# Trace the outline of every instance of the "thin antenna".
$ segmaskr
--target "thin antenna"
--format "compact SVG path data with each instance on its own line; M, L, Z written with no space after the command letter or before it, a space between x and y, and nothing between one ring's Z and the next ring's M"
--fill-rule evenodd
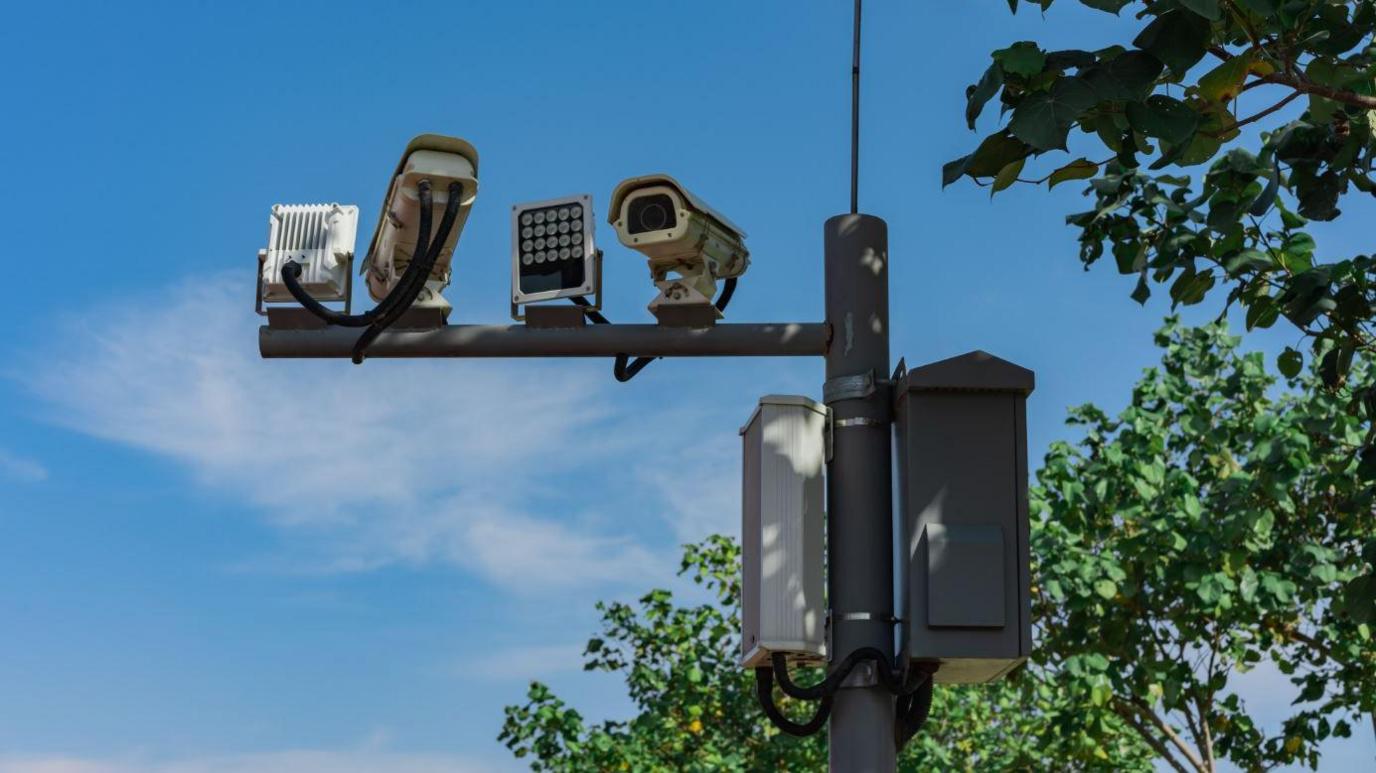
M851 175L850 208L851 214L858 214L858 174L859 150L860 76L862 0L855 0L854 6L852 82L851 147Z

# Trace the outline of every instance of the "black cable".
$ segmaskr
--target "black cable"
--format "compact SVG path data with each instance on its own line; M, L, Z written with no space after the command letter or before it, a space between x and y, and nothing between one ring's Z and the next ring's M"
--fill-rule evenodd
M417 241L412 256L412 264L399 284L403 294L401 302L379 316L355 342L352 352L352 359L355 364L362 363L367 348L378 336L409 310L422 291L451 231L459 210L462 193L462 183L451 182L448 189L448 200L441 221L432 241L430 231L431 211L433 203L428 180L423 180L418 186L421 211ZM418 261L421 265L413 275L410 270Z
M815 700L835 693L854 667L862 660L874 661L876 668L876 679L891 693L900 697L911 695L929 678L930 672L921 667L894 668L885 654L876 648L864 647L852 652L830 671L823 681L811 686L800 686L793 682L789 674L785 653L777 652L771 654L771 664L779 682L781 691L790 697L803 700Z
M615 359L614 366L614 378L619 382L626 383L658 357L637 357L634 361L630 361L628 354L618 354Z
M584 298L576 296L569 299L575 304L589 309L586 313L587 317L597 324L610 324L609 320L597 310L588 308L592 305Z
M823 697L813 717L804 723L797 723L791 720L780 711L774 702L773 695L773 675L771 667L764 666L755 668L757 694L760 704L766 715L779 730L791 735L803 737L814 734L826 724L832 708L832 700L830 696Z
M432 209L433 204L430 180L422 180L418 183L417 190L420 209L417 238L408 268L417 267L417 272L400 281L395 289L400 290L405 303L394 306L374 320L355 342L351 355L354 364L361 364L364 352L381 331L378 326L378 321L387 320L387 326L398 316L397 307L401 307L402 313L410 307L419 293L416 283L417 276L423 276L421 287L431 268L425 264L430 244Z
M409 266L399 281L377 306L364 313L355 315L347 315L326 307L309 295L299 281L302 270L301 265L293 261L289 261L282 266L281 272L284 284L294 299L315 316L328 324L346 327L366 327L401 303L405 294L404 288L408 287L420 272L421 265L415 261ZM429 181L424 181L428 188Z
M804 687L793 682L789 676L786 655L781 652L771 653L771 664L778 679L781 691L787 696L802 700L817 700L834 694L856 664L861 660L876 655L882 657L882 653L872 648L861 648L851 653L832 669L822 681L814 685Z
M630 355L624 354L618 354L615 359L614 366L614 376L617 381L624 383L630 380L649 364L659 358L655 357L637 357L634 361L630 361ZM718 311L724 311L729 303L735 291L737 284L737 276L726 279L722 290L714 304Z
M911 739L925 724L929 716L933 695L933 679L930 671L923 671L926 677L914 694L898 698L895 710L895 738L896 748L901 751Z
M736 290L738 277L731 277L726 279L722 291L714 304L718 310L724 312Z

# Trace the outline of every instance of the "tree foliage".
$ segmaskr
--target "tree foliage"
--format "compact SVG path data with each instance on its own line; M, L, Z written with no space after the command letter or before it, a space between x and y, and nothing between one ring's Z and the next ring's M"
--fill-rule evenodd
M1215 291L1245 310L1246 328L1269 327L1283 317L1311 338L1312 355L1321 361L1322 382L1330 389L1344 385L1355 353L1376 354L1376 259L1369 255L1336 255L1321 253L1306 226L1339 217L1346 197L1376 194L1371 172L1376 152L1376 3L1371 0L1079 0L1084 6L1115 14L1132 13L1142 24L1133 40L1097 48L1046 51L1030 40L993 52L989 67L967 91L966 120L971 130L996 96L1006 122L967 155L944 165L943 185L967 176L997 192L1018 181L1048 184L1088 178L1093 208L1066 218L1080 233L1080 257L1086 268L1110 254L1119 272L1138 277L1131 297L1144 303L1155 286L1166 286L1174 305L1198 304ZM1366 382L1350 389L1352 403L1376 406L1376 387ZM1060 156L1043 176L1028 179L1024 166L1043 155ZM1366 439L1370 478L1376 481L1376 443ZM1298 367L1300 353L1287 351L1286 368ZM1047 10L1054 0L1028 2ZM1072 145L1088 156L1068 153Z
M587 644L585 669L621 674L638 712L631 720L590 723L542 683L531 684L525 704L508 707L500 739L536 771L678 771L757 770L810 771L826 768L825 733L802 739L780 734L764 717L756 702L753 675L736 665L739 651L739 548L726 537L714 537L685 549L681 570L713 593L716 601L695 605L679 605L668 591L654 590L636 604L601 604L603 631ZM989 686L937 690L929 724L910 744L900 759L901 770L1078 769L1108 768L1149 771L1149 751L1113 713L1090 706L1070 705L1065 688L1027 671L1009 682ZM819 674L806 674L799 681L815 682ZM787 711L791 702L775 694Z
M1070 422L1084 433L1078 444L1054 443L1034 486L1033 548L1038 560L1034 613L1039 635L1037 657L1047 668L1073 677L1069 683L1090 691L1090 702L1112 708L1177 769L1214 770L1219 758L1251 771L1283 764L1317 764L1317 744L1331 736L1348 736L1361 715L1376 712L1376 571L1376 493L1356 474L1363 429L1340 397L1316 386L1321 374L1294 375L1278 395L1259 354L1238 354L1238 341L1220 325L1188 330L1171 322L1156 337L1165 352L1160 367L1149 370L1133 390L1131 402L1115 419L1093 405L1073 409ZM1238 674L1267 661L1291 677L1298 700L1279 731L1267 733L1252 719L1234 689ZM1353 375L1368 375L1360 360Z
M1281 764L1317 764L1320 741L1350 734L1361 715L1376 712L1376 551L1372 551L1376 494L1356 475L1363 424L1339 395L1317 387L1317 369L1287 377L1282 389L1257 354L1242 354L1221 324L1191 330L1171 321L1157 336L1163 360L1136 384L1127 407L1115 417L1091 405L1070 412L1079 441L1053 444L1031 490L1035 651L1031 663L1002 684L937 689L930 722L900 757L903 770L1152 770L1155 759L1181 770L1211 771L1224 758L1249 771ZM722 536L686 548L681 571L713 595L705 604L682 604L663 589L648 593L635 604L602 604L603 630L586 647L586 669L621 675L638 712L631 720L590 723L542 684L532 684L524 704L508 707L501 739L536 770L814 770L825 766L825 736L798 739L777 734L756 706L752 676L738 667L739 548ZM1280 728L1262 728L1235 692L1238 675L1266 662L1290 677L1298 701ZM1365 379L1369 369L1359 357L1351 373Z

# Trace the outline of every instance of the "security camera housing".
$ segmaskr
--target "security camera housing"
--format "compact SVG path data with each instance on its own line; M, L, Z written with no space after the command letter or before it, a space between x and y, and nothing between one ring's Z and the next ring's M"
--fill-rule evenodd
M618 185L612 195L609 221L616 229L619 242L647 256L652 279L661 294L648 306L662 324L695 326L714 322L722 316L712 304L717 279L739 277L749 267L749 254L744 244L745 232L669 176L654 174L625 180Z
M436 310L446 318L451 307L440 294L450 282L452 255L476 197L478 156L472 145L461 139L426 133L410 141L392 178L371 245L361 270L367 277L369 293L374 300L382 301L399 281L413 257L418 235L420 205L418 185L423 178L432 181L432 222L438 222L448 202L448 186L454 181L462 184L461 207L448 237L441 248L429 277L412 308Z

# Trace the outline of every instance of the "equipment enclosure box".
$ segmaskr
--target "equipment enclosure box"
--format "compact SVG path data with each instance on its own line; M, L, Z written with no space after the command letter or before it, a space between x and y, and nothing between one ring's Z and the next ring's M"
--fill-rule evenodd
M742 666L769 665L771 652L786 652L792 661L821 662L826 658L824 587L824 494L825 438L829 413L826 407L805 397L772 395L763 398L743 429L742 578Z
M906 537L909 653L913 659L942 663L934 678L940 683L981 683L999 679L1025 660L1031 650L1025 401L1035 385L1033 372L979 351L909 370L896 386L896 424L898 500Z

